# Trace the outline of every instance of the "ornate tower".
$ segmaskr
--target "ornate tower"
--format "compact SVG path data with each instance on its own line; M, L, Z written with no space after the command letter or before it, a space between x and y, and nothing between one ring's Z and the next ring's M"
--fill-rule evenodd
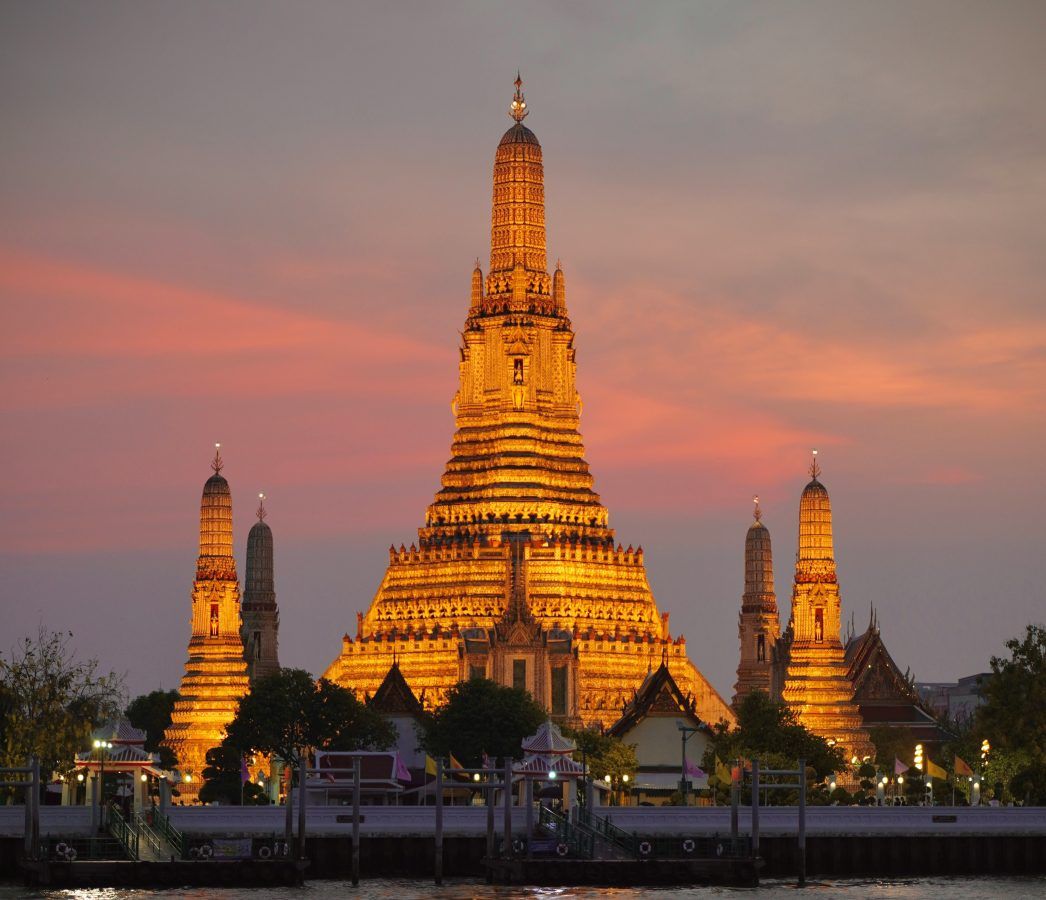
M240 633L239 589L233 551L231 488L221 472L224 465L217 445L212 467L215 473L205 483L200 508L200 550L192 592L191 629L186 668L164 742L177 756L180 771L193 779L178 787L184 798L195 798L199 789L206 751L220 743L227 725L234 716L238 701L249 688Z
M750 692L760 690L769 694L771 690L771 665L773 649L780 635L778 611L774 589L772 554L770 533L761 521L762 516L758 497L754 497L754 521L747 532L745 546L745 586L739 620L740 657L733 701L734 708Z
M242 611L241 635L251 683L279 670L278 649L279 616L274 586L273 539L271 528L265 521L267 513L264 506L265 494L259 494L258 519L249 532L247 544L245 578Z
M579 427L581 404L575 385L576 353L562 268L547 272L542 148L535 134L522 123L529 113L518 76L509 115L515 121L498 142L493 169L490 270L485 279L477 261L459 356L459 387L453 403L456 430L441 487L426 513L416 544L390 548L390 565L366 616L359 614L355 639L347 635L326 676L361 693L376 691L395 657L415 694L431 707L459 679L480 675L528 689L558 720L613 723L649 670L657 668L665 651L679 687L693 697L701 716L711 722L733 717L728 707L688 659L683 638L670 639L667 617L658 611L645 574L642 549L617 545L585 459Z
M868 735L863 729L860 711L853 701L854 692L841 639L841 604L833 550L831 505L827 490L818 479L820 472L815 452L810 471L812 479L802 493L800 504L800 523L790 622L784 642L788 647L780 698L796 712L801 722L814 733L835 741L844 751L847 758L860 757L874 752Z

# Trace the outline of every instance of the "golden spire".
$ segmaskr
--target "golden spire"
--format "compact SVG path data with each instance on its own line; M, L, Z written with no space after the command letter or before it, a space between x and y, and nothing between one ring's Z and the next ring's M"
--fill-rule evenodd
M753 495L754 513L754 518L756 522L760 522L762 516L759 497L758 495Z
M818 455L818 451L815 447L812 451L812 462L809 471L814 481L816 481L818 477L821 473L821 469L818 463L817 457Z
M529 113L525 99L521 89L523 83L518 69L517 71L517 77L514 83L516 88L510 108L509 114L517 123L521 123L522 121Z
M263 521L266 517L267 513L264 506L265 494L261 491L258 495L259 499L259 505L256 513L259 521Z
M213 471L218 475L221 471L224 464L220 453L221 443L216 441L215 446L215 456L211 464Z

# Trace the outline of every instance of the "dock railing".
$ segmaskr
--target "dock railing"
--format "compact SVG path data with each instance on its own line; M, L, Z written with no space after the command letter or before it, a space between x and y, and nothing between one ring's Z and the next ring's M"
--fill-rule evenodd
M538 824L551 836L558 840L557 849L557 854L563 856L567 854L560 852L560 847L565 846L568 852L578 857L589 859L593 858L595 837L592 832L575 826L566 818L560 815L551 809L542 805L539 810Z
M124 817L119 807L114 804L108 808L107 825L109 832L124 848L130 859L139 860L139 833Z

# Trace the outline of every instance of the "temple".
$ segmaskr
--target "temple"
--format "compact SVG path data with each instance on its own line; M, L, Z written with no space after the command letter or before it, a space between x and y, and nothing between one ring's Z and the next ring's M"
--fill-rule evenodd
M234 716L238 701L248 690L248 675L240 633L240 597L233 547L232 504L229 484L221 474L223 463L220 453L220 445L216 445L213 473L204 486L200 510L200 548L193 587L187 664L164 742L176 755L183 780L179 788L183 800L194 800L201 784L206 752L221 743L227 725Z
M732 703L735 709L746 695L757 690L770 694L772 653L780 634L779 618L774 585L772 547L769 531L763 523L758 497L754 497L754 520L747 533L745 544L745 573L744 590L739 620L740 658Z
M829 740L842 749L847 759L859 761L875 753L854 696L854 687L841 638L841 601L834 557L831 504L828 491L819 480L820 470L816 449L810 470L811 480L803 490L800 502L799 535L790 617L785 633L774 645L770 694L793 709L800 722L811 731Z
M441 487L427 511L416 544L390 548L388 569L367 614L359 613L355 635L344 635L341 651L324 674L361 695L377 691L395 659L407 684L428 708L440 704L455 681L483 676L530 691L557 722L612 725L647 674L666 660L679 687L705 721L733 720L732 711L687 657L685 639L670 635L667 613L658 610L645 574L643 550L617 543L585 460L580 430L581 401L575 386L576 342L567 310L565 275L559 265L549 274L546 253L543 154L537 135L522 123L529 112L518 77L509 115L515 121L500 140L494 159L490 261L486 278L476 261L459 356L459 388L452 404L456 429Z
M273 556L273 539L272 530L265 520L267 513L264 505L265 495L260 493L257 520L248 534L243 598L241 608L242 621L241 636L251 684L258 680L279 670L278 647L279 614L275 595Z

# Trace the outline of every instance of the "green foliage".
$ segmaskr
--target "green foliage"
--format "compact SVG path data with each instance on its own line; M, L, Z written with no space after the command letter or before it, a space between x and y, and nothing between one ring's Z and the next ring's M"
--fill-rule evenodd
M887 726L874 726L869 730L870 737L876 750L875 763L879 770L888 773L893 773L896 758L910 764L914 750L914 742L908 730L902 728Z
M35 638L27 638L12 651L9 658L0 657L0 766L22 766L30 755L38 756L44 778L54 771L65 775L72 771L75 753L86 748L92 728L118 715L123 701L123 680L113 673L99 674L97 660L78 661L70 646L71 634L52 633L41 628Z
M204 781L199 793L199 799L206 803L218 802L225 805L267 805L268 802L261 787L248 780L244 782L242 778L242 757L240 751L226 739L222 744L206 752L206 765L202 773Z
M562 733L577 744L578 750L573 756L579 762L584 758L590 778L601 780L608 774L616 781L626 774L633 778L638 767L635 744L625 744L618 738L604 734L593 728L576 730L563 727Z
M1023 638L1015 638L1005 642L1012 658L991 657L992 676L984 686L985 703L976 711L976 723L982 737L987 737L994 749L1028 754L1032 763L1046 765L1046 627L1030 624Z
M831 746L822 738L813 734L800 724L792 711L783 704L771 700L765 692L756 691L747 695L742 701L737 711L737 728L732 730L722 721L713 728L714 734L702 760L702 768L709 772L715 772L715 757L728 765L737 758L750 759L757 756L762 761L771 761L774 768L793 768L801 757L805 759L810 772L809 781L812 789L814 781L820 781L832 773L842 771L845 764L841 751Z
M437 710L423 725L420 737L424 748L432 756L446 757L451 753L466 767L479 767L484 752L491 758L520 757L522 739L534 733L547 718L545 710L526 691L502 686L491 680L476 678L459 682L451 688L446 704Z
M173 752L166 746L161 746L165 731L171 725L171 715L175 703L179 697L178 691L174 690L165 691L157 690L137 697L129 703L125 711L126 718L133 726L146 731L145 750L159 753L161 767L169 770L177 767L177 760Z
M309 748L346 751L389 749L396 741L395 728L385 717L357 700L352 692L325 679L315 680L304 670L282 669L257 682L239 704L235 718L227 728L228 742L238 752L246 754L251 751L273 754L295 766Z

